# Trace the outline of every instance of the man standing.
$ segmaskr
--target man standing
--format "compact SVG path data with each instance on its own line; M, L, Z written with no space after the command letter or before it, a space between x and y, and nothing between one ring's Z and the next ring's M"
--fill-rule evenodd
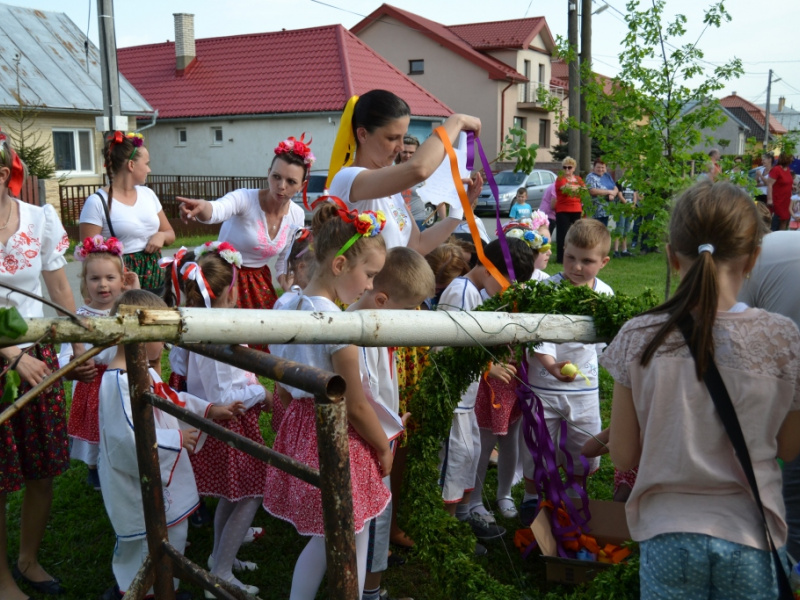
M416 191L425 183L422 182L401 193L408 209L421 231L426 228L425 224L428 214L424 202ZM403 150L397 155L395 163L399 164L407 161L413 156L420 144L419 140L415 137L410 135L405 135L403 141Z

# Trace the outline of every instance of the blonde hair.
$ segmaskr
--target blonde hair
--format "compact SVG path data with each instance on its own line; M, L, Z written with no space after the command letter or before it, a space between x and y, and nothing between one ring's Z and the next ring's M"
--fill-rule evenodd
M156 309L161 308L168 308L165 301L159 296L149 291L140 289L133 289L125 292L116 300L111 311L110 315L116 315L120 306L125 305Z
M571 166L576 167L577 165L576 160L573 158L568 156L564 158L562 162L562 166Z
M418 300L418 303L434 295L436 287L434 273L424 257L416 251L407 247L398 246L391 249L387 252L384 266L375 278L373 284L373 292L383 292L391 298L396 299Z
M607 226L595 219L585 218L577 221L570 227L565 238L564 246L571 245L580 249L590 250L598 247L604 256L608 255L611 245L611 237Z
M437 290L443 290L456 278L466 274L470 269L469 263L464 259L463 254L465 249L451 238L449 241L437 247L425 256L426 261L430 267L434 275L435 281L435 286ZM474 245L471 250L474 251Z
M120 277L123 278L124 274L124 263L122 257L109 252L91 252L83 259L81 268L80 279L80 289L81 297L85 299L89 299L88 287L86 281L88 266L91 263L101 259L110 260L114 262L120 269Z

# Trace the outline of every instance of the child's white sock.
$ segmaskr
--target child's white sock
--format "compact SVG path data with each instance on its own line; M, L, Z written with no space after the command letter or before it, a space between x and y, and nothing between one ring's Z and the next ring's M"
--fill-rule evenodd
M371 590L365 589L361 597L361 600L380 600L380 586L376 588Z
M538 500L538 494L534 493L530 493L526 491L525 492L523 498L523 502L526 502L530 500Z

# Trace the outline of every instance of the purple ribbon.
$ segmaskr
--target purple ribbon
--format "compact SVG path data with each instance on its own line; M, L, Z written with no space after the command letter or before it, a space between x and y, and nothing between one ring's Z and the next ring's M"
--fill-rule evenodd
M566 449L567 425L566 421L561 422L559 449L565 456L565 476L563 481L558 468L558 454L553 440L548 430L542 401L528 385L527 360L521 360L518 366L521 382L517 387L517 396L523 419L523 437L533 460L534 469L533 481L541 502L536 511L537 516L541 508L542 498L551 501L554 507L551 516L551 528L556 541L559 556L566 558L571 557L563 547L563 540L567 536L572 538L588 530L587 524L590 518L587 493L585 487L589 464L585 457L579 456L584 469L581 479L576 479L574 469L574 461ZM561 526L557 519L557 510L560 506L565 509L570 518L571 523L567 526ZM573 500L566 492L571 488L576 492L581 501L582 508L578 510ZM536 540L523 551L523 557L527 557L538 544Z
M495 201L497 232L498 239L507 269L507 273L509 281L516 280L515 273L506 237L502 227L499 210L499 190L491 171L490 164L485 155L480 139L475 135L473 131L467 131L467 162L466 167L472 172L474 164L474 145L477 145L478 152L486 174L487 180L494 197Z

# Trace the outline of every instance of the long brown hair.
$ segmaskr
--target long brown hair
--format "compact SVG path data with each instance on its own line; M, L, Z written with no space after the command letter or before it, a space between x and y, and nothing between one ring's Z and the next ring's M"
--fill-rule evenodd
M695 320L688 345L696 359L696 374L700 380L714 356L713 328L716 317L719 292L717 263L754 256L763 236L763 230L755 204L746 192L727 182L713 183L707 180L694 185L683 193L673 207L670 225L670 247L672 252L693 260L692 264L672 298L649 312L657 314L666 313L668 317L645 349L640 361L642 366L646 366L672 330L682 324L690 316ZM713 252L699 251L699 247L705 244L713 245Z
M120 132L115 131L106 137L103 150L104 164L109 184L108 195L108 203L109 215L111 211L113 192L113 182L114 178L124 167L129 160L138 160L139 156L139 152L134 152L137 148L130 138Z

